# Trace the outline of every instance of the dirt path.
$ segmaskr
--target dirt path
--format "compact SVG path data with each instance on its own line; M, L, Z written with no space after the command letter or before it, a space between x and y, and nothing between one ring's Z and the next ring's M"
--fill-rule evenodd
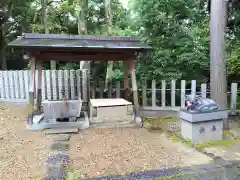
M27 112L23 108L12 105L8 105L0 104L0 173L0 179L5 180L22 180L31 179L39 177L43 177L44 173L43 167L43 163L46 159L48 155L49 145L51 141L49 136L45 136L40 133L42 132L32 132L26 129L26 120Z
M162 168L181 167L209 163L210 158L182 145L178 143L174 143L166 138L163 134L154 134L150 133L145 129L134 129L127 128L123 129L89 129L85 132L72 136L70 140L70 158L72 161L72 168L78 171L78 173L85 177L90 177L110 175L122 175L131 172Z

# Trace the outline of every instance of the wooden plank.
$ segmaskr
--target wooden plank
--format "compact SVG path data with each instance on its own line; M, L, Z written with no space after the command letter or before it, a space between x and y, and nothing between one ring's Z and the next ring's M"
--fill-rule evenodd
M42 87L42 100L45 100L46 98L46 71L44 70L42 70L42 85L41 83Z
M5 90L4 85L4 71L0 71L0 97L1 99L5 99L5 95L4 88Z
M83 74L81 70L77 70L76 73L76 79L77 93L78 99L82 99L83 97L83 96L82 92L83 94L82 89L83 89L82 85L81 81L82 83L82 79L80 78L82 78L82 74Z
M24 82L25 84L24 75L24 71L20 70L22 71L18 71L18 75L19 79L18 77L19 81L19 85L20 91L19 90L20 95L20 99L25 99L25 91Z
M37 94L38 84L38 73L37 66L38 66L36 61L36 65L35 78L35 86L34 93L35 91L34 95L35 97L33 98L37 98Z
M143 80L142 83L142 106L147 106L147 84L146 80Z
M100 83L100 98L103 98L104 86L104 84L102 83Z
M152 80L152 107L156 107L156 81L154 80Z
M206 98L207 90L207 85L204 83L202 83L201 86L201 97Z
M166 101L166 84L165 80L162 80L161 83L161 87L162 85L161 90L161 98L162 96L161 101L161 106L164 107L165 107Z
M91 91L91 98L94 99L96 98L96 85L97 84L93 83L91 89L92 93Z
M8 71L4 71L4 81L5 91L5 95L6 99L10 99L10 95L9 82L9 75Z
M51 70L51 74L52 86L52 94L53 100L57 100L57 94L58 96L57 87L57 77L56 70Z
M26 99L29 99L29 91L30 77L30 71L26 70L22 73L24 73L24 80L25 94Z
M37 97L36 95L37 103L37 111L40 112L41 112L42 98L42 67L43 69L42 65L42 61L37 61L37 84L36 82L37 86Z
M121 96L121 86L120 88L121 84L120 86L120 81L116 81L116 98L120 98Z
M172 80L171 83L171 106L174 107L175 107L175 103L176 101L175 97L176 89L176 80Z
M10 93L10 97L11 99L15 99L15 87L13 77L13 71L8 71L9 85Z
M231 99L230 110L233 115L237 114L236 113L236 112L237 106L236 108L237 102L237 88L238 84L236 83L232 83L231 86Z
M15 97L16 99L20 99L20 93L19 78L18 71L13 71L13 80L15 88Z
M52 100L52 92L51 89L52 91L51 86L51 71L50 70L46 70L46 90L47 98L48 100Z
M63 70L58 70L58 90L59 88L58 93L58 99L61 100L62 100L62 91L64 90L63 81L64 79L63 74Z
M44 130L44 134L57 134L72 133L78 133L79 129L77 128L63 128L65 127L61 128L49 129Z
M67 99L69 99L69 71L68 70L64 70L64 88L65 94Z
M196 95L196 80L192 80L191 83L191 95Z
M76 99L75 86L75 81L77 77L78 79L78 76L75 76L75 70L70 70L70 86L71 98L72 100ZM77 88L79 91L79 84L77 84ZM80 83L78 81L80 81L79 79L77 82ZM79 93L78 91L77 93Z
M186 81L185 80L181 80L181 106L182 108L185 107L185 95Z

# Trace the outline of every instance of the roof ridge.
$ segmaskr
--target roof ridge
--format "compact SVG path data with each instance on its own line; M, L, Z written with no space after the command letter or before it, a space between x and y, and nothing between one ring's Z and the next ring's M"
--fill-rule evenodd
M109 41L140 41L137 37L133 36L103 36L85 35L77 35L59 34L39 34L27 33L23 33L23 37L27 39L59 39L76 40L92 40Z

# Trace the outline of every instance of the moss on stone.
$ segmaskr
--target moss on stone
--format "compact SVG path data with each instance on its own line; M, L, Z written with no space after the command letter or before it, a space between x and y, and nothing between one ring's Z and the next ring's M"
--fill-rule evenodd
M231 147L234 143L239 142L240 142L240 139L224 139L226 140L221 140L211 141L203 143L196 143L195 146L197 149L201 149L213 147Z

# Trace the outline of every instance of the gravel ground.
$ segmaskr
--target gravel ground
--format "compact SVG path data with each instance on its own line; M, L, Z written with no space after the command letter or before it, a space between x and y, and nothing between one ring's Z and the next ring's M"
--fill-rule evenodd
M124 175L133 172L143 171L162 168L183 167L201 164L207 164L212 159L198 152L179 143L175 143L167 139L167 137L162 134L154 134L149 132L143 128L136 129L132 128L99 129L90 128L84 132L71 137L70 142L70 151L71 167L82 177L90 177L114 175Z
M26 129L26 121L27 111L22 107L10 104L0 104L0 173L0 180L18 180L35 179L38 177L43 177L44 175L43 162L47 159L50 147L50 136L45 136L39 132L32 132Z

